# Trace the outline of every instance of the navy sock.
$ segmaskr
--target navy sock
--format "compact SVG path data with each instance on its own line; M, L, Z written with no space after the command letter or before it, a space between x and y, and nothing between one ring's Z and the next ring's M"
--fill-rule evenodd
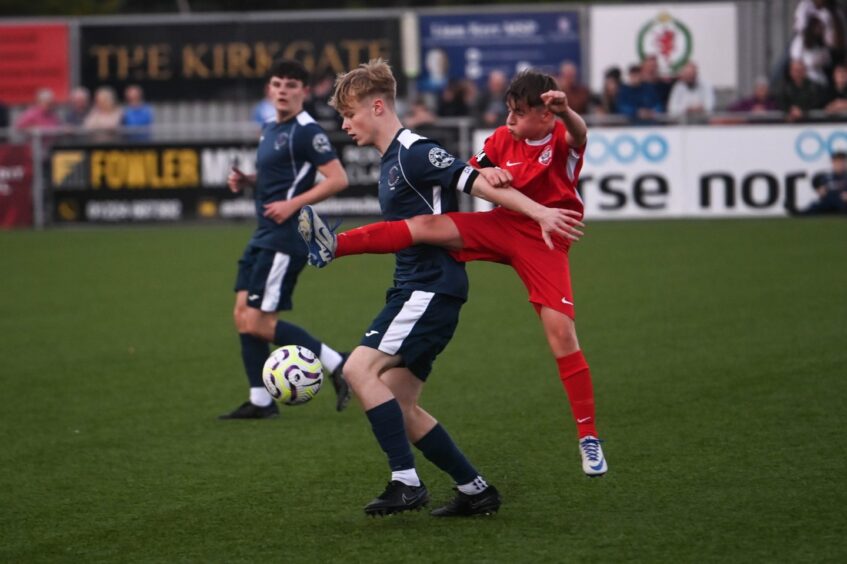
M269 347L267 343L261 339L245 333L240 333L241 349L242 358L246 374L251 387L264 387L262 376L262 370L265 362L269 355Z
M365 412L371 424L373 432L382 449L386 454L392 471L411 469L415 467L413 455L405 431L402 412L396 399L392 399Z
M447 432L439 423L434 428L414 444L419 449L425 457L439 468L450 475L457 484L461 485L469 483L479 475L477 471L470 463L451 438Z
M280 320L276 324L274 336L274 344L279 346L290 345L297 345L302 346L310 350L320 357L321 351L321 342L315 338L303 329L296 325Z

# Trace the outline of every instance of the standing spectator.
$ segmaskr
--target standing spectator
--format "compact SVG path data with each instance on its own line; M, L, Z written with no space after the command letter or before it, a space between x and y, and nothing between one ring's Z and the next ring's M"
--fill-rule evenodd
M588 108L591 96L589 89L580 81L578 70L575 64L569 61L566 61L561 64L559 74L556 80L561 91L565 92L568 102L569 107L579 114L583 114L587 113Z
M847 213L847 152L836 152L831 155L832 171L816 176L813 180L813 186L819 198L802 212L804 214Z
M22 113L15 123L15 127L21 130L25 130L33 128L58 128L62 123L56 111L54 94L52 90L48 88L42 88L37 91L36 96L35 103Z
M833 83L827 97L828 101L824 109L827 113L834 114L838 113L842 114L847 113L847 66L843 64L836 66L833 70Z
M335 76L330 73L325 73L314 82L311 87L308 100L304 104L304 109L317 120L323 122L338 122L338 114L329 104L332 92Z
M823 108L825 92L822 88L807 78L805 66L801 60L794 60L789 63L788 75L784 78L779 91L777 103L780 110L786 113L786 121L797 121L803 118L808 111Z
M65 121L69 126L80 127L89 111L90 99L90 93L87 88L80 86L72 89L69 95L69 100L67 110L65 114Z
M641 72L642 82L645 86L654 88L661 107L660 111L665 113L673 81L663 78L660 74L658 58L656 55L647 55L643 60L641 64Z
M806 74L809 79L823 87L828 86L827 70L831 62L830 51L825 43L823 22L814 17L810 17L802 33L795 36L790 45L789 50L790 61L799 60L803 62L806 68Z
M472 81L464 80L451 80L439 96L437 111L438 115L444 117L465 117L471 115L476 99L476 89L475 85Z
M628 69L628 80L626 84L622 84L618 93L617 104L619 112L629 118L632 122L644 124L652 122L663 109L655 89L644 85L641 76L641 65L633 64Z
M844 35L845 23L843 11L834 0L800 0L795 11L794 31L796 35L801 36L806 28L810 19L815 18L822 22L824 43L832 52L833 60L836 64L844 61Z
M477 102L475 116L480 126L484 127L493 128L505 124L506 118L506 108L504 100L508 79L504 72L497 70L490 72L485 90L481 93Z
M694 62L690 61L685 64L680 72L678 80L671 90L667 108L668 114L676 117L689 116L699 116L712 113L715 106L715 96L713 88L698 78L698 68Z
M768 79L762 75L756 78L752 95L738 100L728 107L728 111L733 112L759 113L778 110L777 102L771 95Z
M99 87L95 93L93 106L83 122L83 128L89 130L97 132L96 138L101 139L106 139L110 138L121 124L122 114L121 108L117 105L115 93L113 89L109 87Z
M592 99L592 108L593 112L598 114L613 115L619 113L618 102L618 97L621 86L621 70L617 67L611 67L605 71L601 92Z
M271 93L266 84L265 91L265 97L255 105L252 114L252 120L261 126L267 121L276 120L276 111L274 102L271 98Z
M152 125L154 118L154 113L152 108L144 102L143 96L143 92L140 86L134 85L129 85L124 92L124 97L125 105L123 109L122 121L122 125L130 127L139 127Z

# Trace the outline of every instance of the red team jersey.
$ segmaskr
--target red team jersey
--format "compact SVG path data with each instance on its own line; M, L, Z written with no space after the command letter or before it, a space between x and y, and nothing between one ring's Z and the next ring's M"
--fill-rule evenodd
M464 262L480 260L504 263L513 267L528 290L529 300L539 312L541 306L547 306L574 318L574 300L571 287L568 262L569 242L558 237L554 238L556 249L550 250L543 241L539 224L523 215L501 207L488 212L449 213L461 236L463 248L450 254L457 260ZM583 213L583 203L576 189L586 147L570 148L566 139L566 129L561 121L556 120L553 131L542 140L515 140L506 126L498 128L486 141L483 150L468 162L476 168L496 166L509 171L513 177L512 186L540 204L550 207L565 208Z
M566 139L566 129L560 120L556 120L553 131L542 140L515 140L506 126L501 126L486 140L483 150L472 158L468 163L477 168L496 166L510 172L514 178L512 186L540 204L550 207L560 207L583 212L583 203L576 189L579 175L582 166L585 147L570 148Z

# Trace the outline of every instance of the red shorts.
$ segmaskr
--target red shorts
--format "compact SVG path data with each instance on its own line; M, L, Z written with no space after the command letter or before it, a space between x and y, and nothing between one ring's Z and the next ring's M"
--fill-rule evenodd
M520 277L528 291L529 299L536 307L545 306L564 313L574 320L575 315L569 269L568 256L569 244L559 237L555 238L556 249L550 250L542 239L540 226L530 218L502 208L497 208L487 212L459 212L446 214L455 224L462 238L463 248L458 251L452 251L451 255L461 263L479 260L502 263L511 265Z

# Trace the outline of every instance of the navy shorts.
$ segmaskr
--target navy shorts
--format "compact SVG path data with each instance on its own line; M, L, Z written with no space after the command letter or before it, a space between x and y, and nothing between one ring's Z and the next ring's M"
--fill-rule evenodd
M238 263L238 271L235 286L235 292L247 290L247 305L265 312L283 311L292 309L292 294L300 273L306 265L307 259L305 255L292 255L277 251L248 245Z
M465 301L452 296L423 291L392 288L387 293L385 307L370 325L360 344L380 351L389 355L399 355L402 360L401 366L406 367L420 380L425 381L431 371L434 360L452 338L458 324L460 310Z

